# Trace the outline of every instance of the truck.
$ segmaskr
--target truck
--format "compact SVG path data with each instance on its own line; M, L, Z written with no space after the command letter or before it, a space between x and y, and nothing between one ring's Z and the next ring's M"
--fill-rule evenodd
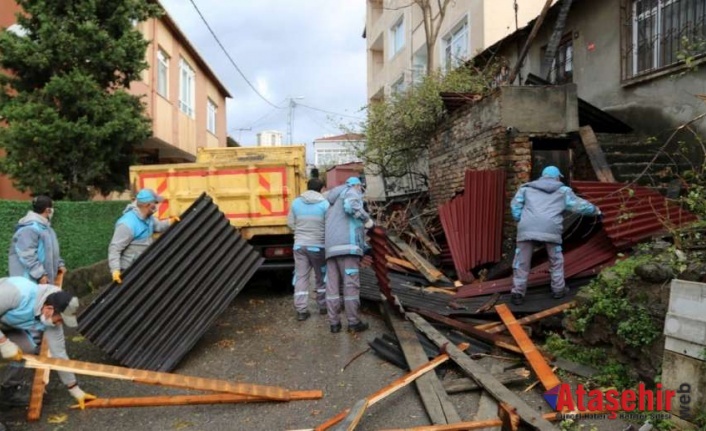
M144 165L130 166L130 183L133 189L150 188L165 198L156 211L159 219L180 215L205 191L245 239L262 254L265 260L260 270L293 270L293 234L287 225L287 216L292 200L306 190L306 168L305 145L276 147L248 147L202 148L198 150L195 163Z

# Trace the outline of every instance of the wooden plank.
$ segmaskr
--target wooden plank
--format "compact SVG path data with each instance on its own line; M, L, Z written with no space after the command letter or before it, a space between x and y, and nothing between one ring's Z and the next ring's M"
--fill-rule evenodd
M473 418L476 421L498 418L499 409L500 407L495 399L484 390L481 394L477 410ZM490 373L496 376L501 372L503 368L501 364L495 361L491 366ZM501 431L499 427L489 427L480 429L480 431Z
M611 169L601 148L591 126L583 126L579 128L579 132L583 145L598 179L601 182L616 182Z
M397 247L401 250L404 257L416 267L418 271L422 273L432 284L438 281L450 282L450 280L440 271L401 239L393 235L388 234L389 240Z
M498 415L502 423L501 428L502 431L518 431L520 424L520 417L516 414L516 409L512 407L506 403L500 403L498 407Z
M473 325L467 324L445 316L425 310L417 309L416 313L449 326L467 334L485 341L490 342L497 346L516 353L522 354L521 350L512 339L494 334L490 334L485 331L476 329Z
M407 261L403 259L399 259L392 256L387 255L386 258L387 262L413 271L417 271L417 269L414 265Z
M475 314L477 314L490 310L496 303L500 297L500 293L495 293L475 311Z
M365 398L360 400L351 408L349 413L340 424L333 429L333 431L351 431L355 430L363 415L368 405L368 400Z
M249 403L262 402L278 402L280 401L247 395L227 394L210 394L206 395L153 396L116 398L101 398L86 402L85 408L113 408L136 407L146 407L188 405L213 404ZM290 399L287 401L310 400L315 400L323 398L323 392L319 390L312 390L310 391L290 391ZM79 405L72 405L71 409L78 409Z
M527 423L542 431L555 431L554 427L535 410L533 409L515 394L504 386L483 367L479 364L474 362L470 357L450 343L448 339L441 334L420 316L415 313L407 313L406 317L412 321L417 328L439 347L446 346L446 351L450 358L461 367L462 370L482 386L499 401L504 401L511 405L516 409L519 416Z
M577 304L573 301L572 301L542 311L531 315L529 315L517 320L518 324L524 325L529 324L547 317L558 314L568 309L572 308ZM499 333L504 331L508 328L501 322L496 322L494 323L474 326L477 329L482 329L489 333Z
M557 386L561 383L543 356L519 324L506 304L502 304L495 307L500 317L517 343L540 381L547 391Z
M530 47L534 40L543 22L547 15L553 0L546 0L545 4L540 14L536 19L533 27L522 48L515 64L511 70L507 82L508 85L513 85L515 79L526 57Z
M434 424L444 424L462 421L436 374L430 373L416 380L415 385L429 417L430 421ZM397 338L408 365L410 369L416 368L427 362L427 356L418 338L413 325L397 317L397 314L393 313L388 303L382 303L386 319L392 328Z
M444 389L450 394L469 391L482 390L482 387L472 379L468 378L456 378L456 379L445 381L443 383ZM523 368L521 369L517 369L493 375L499 382L505 385L514 384L526 381L530 376L530 370Z
M32 355L24 355L25 367L39 369L48 369L59 371L72 372L76 374L133 381L139 383L207 391L257 396L263 398L286 401L290 399L289 391L283 388L242 383L237 383L221 380L142 370L85 362L55 358L42 358Z
M449 360L448 354L441 354L432 360L402 376L388 385L367 397L369 407L400 389L408 385L424 374ZM327 420L323 423L315 428L315 431L321 431L326 430L339 422L345 418L349 411L348 409ZM458 346L462 351L470 346L464 343Z
M418 218L414 217L409 219L409 225L416 237L434 256L439 256L441 252L428 235L424 228L421 224Z

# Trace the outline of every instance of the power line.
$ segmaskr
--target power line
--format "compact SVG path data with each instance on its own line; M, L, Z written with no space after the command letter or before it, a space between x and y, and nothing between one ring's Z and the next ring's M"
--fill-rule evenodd
M307 105L301 103L297 103L297 105L302 107L321 112L337 116L351 118L359 120L363 120L363 118L361 117L353 116L345 114L342 114L331 111L326 110L317 108Z
M283 108L274 104L262 95L254 86L248 79L240 69L231 57L214 32L201 12L195 3L194 0L190 0L191 3L200 17L219 46L223 51L231 63L240 75L254 92L263 100L267 103L275 108L281 109Z

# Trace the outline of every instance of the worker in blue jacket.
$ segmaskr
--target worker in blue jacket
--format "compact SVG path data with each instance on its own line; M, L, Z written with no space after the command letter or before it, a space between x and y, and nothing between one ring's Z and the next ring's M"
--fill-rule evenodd
M40 195L32 199L32 209L18 223L11 241L8 260L10 276L20 276L41 284L54 284L57 274L66 272L65 263L61 257L57 236L51 225L51 221L54 214L53 200L47 196Z
M550 263L551 287L555 299L563 298L567 291L564 278L564 262L562 250L563 213L567 211L589 216L602 216L599 208L587 201L576 196L572 189L561 182L562 173L556 166L548 166L542 171L541 178L520 186L511 203L512 217L518 222L517 235L517 244L513 265L513 286L511 299L514 304L519 305L523 303L526 292L534 243L543 243L546 248Z
M179 221L179 217L172 217L168 220L159 220L154 215L157 210L157 204L164 200L151 189L142 189L137 194L134 202L128 205L116 223L115 231L109 246L108 254L109 266L114 283L122 283L122 272L128 268L153 242L153 234L164 232L172 223Z

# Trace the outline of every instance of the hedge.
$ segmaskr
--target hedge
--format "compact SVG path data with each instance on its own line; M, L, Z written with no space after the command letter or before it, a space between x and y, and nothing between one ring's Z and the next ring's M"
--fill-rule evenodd
M61 254L69 270L91 265L107 258L108 246L114 230L115 223L128 203L124 201L94 201L82 202L58 201L54 203L55 213L52 220L52 225L56 232L59 240ZM16 201L0 200L0 248L0 277L8 276L8 258L7 254L16 224L31 208L29 201Z

